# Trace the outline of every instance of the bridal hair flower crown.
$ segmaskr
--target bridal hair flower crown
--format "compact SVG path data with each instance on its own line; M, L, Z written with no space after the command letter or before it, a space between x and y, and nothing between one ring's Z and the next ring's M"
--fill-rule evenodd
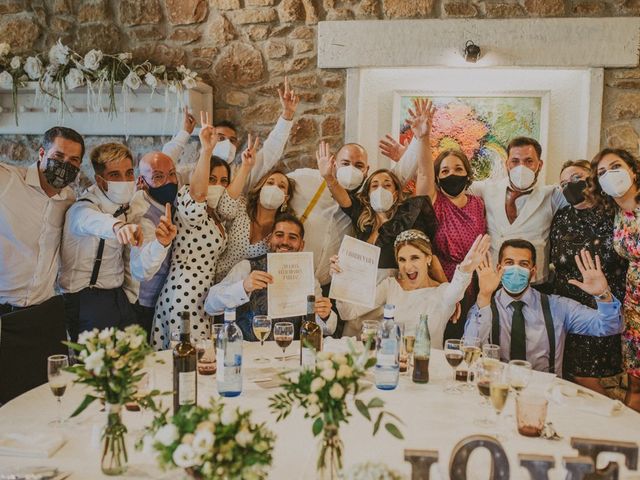
M416 229L409 229L411 230L406 230L400 233L396 238L394 242L394 248L398 246L400 243L415 240L422 240L430 244L432 243L427 236L421 231Z

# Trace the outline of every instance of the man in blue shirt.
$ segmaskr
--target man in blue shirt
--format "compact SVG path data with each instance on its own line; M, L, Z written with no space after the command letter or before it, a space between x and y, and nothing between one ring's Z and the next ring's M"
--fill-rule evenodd
M620 333L623 328L620 302L612 295L597 255L594 260L586 250L574 258L583 277L582 281L570 280L571 284L594 296L597 302L597 309L592 309L570 299L556 295L545 295L530 287L531 279L535 278L536 268L536 248L526 240L515 239L506 241L501 245L497 269L493 267L489 256L477 269L479 280L479 292L476 303L469 313L465 329L465 336L477 336L484 342L499 344L501 361L520 359L529 361L535 370L561 374L564 340L567 333L597 336L604 336Z

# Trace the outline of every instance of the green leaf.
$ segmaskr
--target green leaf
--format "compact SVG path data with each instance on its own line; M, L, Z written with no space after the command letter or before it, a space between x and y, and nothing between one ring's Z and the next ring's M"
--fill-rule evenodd
M355 404L359 412L366 418L370 421L371 421L371 417L367 407L362 400L358 399L356 399Z
M376 364L376 358L374 357L370 357L365 364L365 370L368 369Z
M379 429L384 413L385 412L380 412L374 425L373 435L375 435Z
M404 437L396 425L391 423L385 423L385 427L388 432L395 437L402 440Z
M83 411L95 400L97 400L97 397L90 395L86 395L84 399L80 405L78 407L71 415L71 417L74 417L78 415Z
M384 405L384 401L377 397L375 397L368 403L367 407L370 408L382 408Z
M312 428L313 435L316 436L322 431L324 424L324 423L321 417L318 417L314 422Z

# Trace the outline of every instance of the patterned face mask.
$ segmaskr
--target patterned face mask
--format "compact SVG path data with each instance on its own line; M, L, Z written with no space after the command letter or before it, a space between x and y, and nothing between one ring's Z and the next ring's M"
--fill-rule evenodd
M79 173L79 168L68 162L53 158L47 158L46 166L43 174L48 184L57 189L62 189L74 181Z

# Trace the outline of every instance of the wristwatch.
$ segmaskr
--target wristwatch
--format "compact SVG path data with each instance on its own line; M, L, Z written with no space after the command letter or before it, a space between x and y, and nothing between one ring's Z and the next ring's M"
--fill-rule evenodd
M594 295L594 298L597 300L604 300L608 298L611 293L611 291L609 287L607 285L607 287L602 293L598 295Z

